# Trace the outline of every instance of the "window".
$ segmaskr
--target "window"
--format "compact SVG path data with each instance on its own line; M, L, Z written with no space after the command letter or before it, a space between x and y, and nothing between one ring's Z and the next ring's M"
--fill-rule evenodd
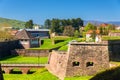
M73 67L75 66L79 66L80 63L75 61L75 62L72 63Z
M86 65L86 67L93 66L94 63L92 62L87 62Z
M22 38L20 41L24 41Z
M26 38L24 41L28 41Z

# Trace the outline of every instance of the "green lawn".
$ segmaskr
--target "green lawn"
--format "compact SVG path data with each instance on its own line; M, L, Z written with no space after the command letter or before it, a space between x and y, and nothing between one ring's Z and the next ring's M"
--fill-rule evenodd
M17 80L15 79L20 80L60 80L58 78L50 73L45 69L43 68L44 69L40 69L35 72L36 73L30 74L4 74L4 80ZM70 77L63 79L66 80L88 80L92 77L90 76L82 76L80 77Z
M116 66L120 66L120 62L110 61L110 63L116 65Z
M44 42L39 49L49 49L58 48L63 46L67 44L68 44L68 42L72 39L65 40L61 42L54 44L52 44L52 40L50 39L45 39Z
M4 80L60 80L58 78L50 73L45 69L38 69L40 70L36 70L38 71L32 74L4 74Z
M120 36L102 36L102 40L120 40Z
M68 49L68 45L65 45L61 47L58 49L61 51L67 51Z
M92 76L82 76L78 77L68 77L63 80L90 80L88 79L92 78Z
M7 63L11 64L14 63L12 64L19 63L25 63L23 64L28 63L26 64L30 63L28 64L34 64L38 63L42 64L46 64L48 60L48 57L27 57L19 56L15 56L13 57L7 57L0 60L0 63Z

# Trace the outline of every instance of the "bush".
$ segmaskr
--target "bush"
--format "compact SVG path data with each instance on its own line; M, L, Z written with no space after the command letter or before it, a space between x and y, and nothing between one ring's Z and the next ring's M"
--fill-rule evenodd
M85 42L85 38L77 38L76 40L79 42Z

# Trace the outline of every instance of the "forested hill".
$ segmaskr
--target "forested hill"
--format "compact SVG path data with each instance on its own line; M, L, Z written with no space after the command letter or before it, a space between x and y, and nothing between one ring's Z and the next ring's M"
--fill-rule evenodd
M0 17L0 27L5 26L3 25L9 26L13 28L18 28L16 29L23 28L25 27L25 22L17 20L4 18Z

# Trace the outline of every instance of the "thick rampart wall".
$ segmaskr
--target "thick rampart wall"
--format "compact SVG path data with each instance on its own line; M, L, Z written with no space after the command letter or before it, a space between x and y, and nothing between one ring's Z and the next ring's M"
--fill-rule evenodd
M52 52L49 56L49 62L48 60L49 64L47 65L47 69L52 73L60 78L64 78L65 77L66 69L67 64L66 64L68 59L68 55L67 52L61 51L52 51Z
M67 64L66 75L67 77L72 76L88 75L92 75L97 73L98 72L104 69L108 69L109 67L109 57L108 48L108 44L98 43L71 43L69 47L69 51L68 49L69 53L68 51L69 56Z
M19 45L19 41L17 40L12 41L0 42L0 58L5 57L11 55L11 50L12 50L16 49L20 47Z
M27 56L32 57L47 57L49 54L49 50L38 50L34 49L36 50L32 49L34 50L28 49L16 49L11 51L12 55L17 55L24 56L29 57Z

